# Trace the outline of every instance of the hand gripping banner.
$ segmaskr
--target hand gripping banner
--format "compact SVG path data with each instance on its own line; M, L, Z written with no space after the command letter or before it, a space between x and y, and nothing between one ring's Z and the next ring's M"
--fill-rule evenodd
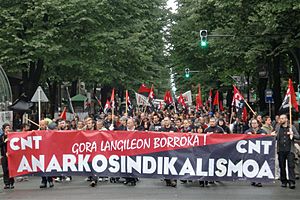
M262 182L267 182L274 179L275 151L275 138L267 135L225 134L208 134L176 133L129 131L33 131L31 132L13 133L9 134L7 146L8 150L9 172L11 177L26 175L47 176L70 175L82 175L86 176L95 175L103 177L129 177L178 179L185 180L189 179L226 181L239 180L248 180Z

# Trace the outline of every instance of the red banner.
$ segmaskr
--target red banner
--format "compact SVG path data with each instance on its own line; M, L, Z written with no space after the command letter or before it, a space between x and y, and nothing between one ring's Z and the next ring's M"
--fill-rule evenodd
M210 180L257 179L273 179L275 147L274 146L274 138L270 136L260 135L230 134L226 135L218 134L208 134L208 135L184 133L172 133L129 131L31 131L33 132L12 133L8 135L8 155L10 176L14 177L27 174L38 175L66 175L70 174L81 175L96 174L100 176L111 176L124 177L128 176L156 178L170 177L190 179L201 179L209 176ZM217 170L226 170L222 176L218 175ZM215 167L215 172L208 172ZM230 165L233 165L233 169L229 169ZM223 168L228 165L228 169ZM204 170L208 170L206 174Z

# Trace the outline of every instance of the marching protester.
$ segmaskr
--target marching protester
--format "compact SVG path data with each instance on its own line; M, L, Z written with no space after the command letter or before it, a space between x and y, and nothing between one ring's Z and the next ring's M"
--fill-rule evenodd
M156 114L154 114L153 117L153 123L150 125L149 130L152 131L160 131L161 127L162 127L161 124L159 116Z
M176 132L181 132L183 128L182 123L182 122L181 118L177 118L175 121L175 124Z
M193 108L176 111L172 109L159 110L143 109L141 111L131 112L136 114L132 116L123 112L111 114L112 113L90 115L81 122L79 118L76 122L72 119L68 128L66 121L62 119L54 120L58 123L50 123L49 126L47 120L40 120L40 130L52 129L65 130L72 129L83 130L86 134L94 130L105 131L110 130L109 135L114 131L121 131L115 133L122 133L122 131L143 131L166 132L197 133L197 134L177 134L174 140L175 146L172 142L173 137L166 137L166 146L169 145L167 149L176 148L180 148L180 136L198 137L204 140L217 137L206 135L199 135L202 134L224 134L235 133L239 134L243 133L248 134L276 134L278 152L280 169L280 178L282 183L282 187L287 187L287 183L291 189L295 188L295 173L293 173L295 161L295 140L300 139L295 127L290 128L288 124L286 115L279 116L279 124L275 125L275 132L273 132L272 119L268 116L264 117L264 122L261 126L262 115L252 119L248 122L248 118L246 118L236 115L232 127L232 132L227 123L229 116L226 112L215 112L211 109L205 109L196 112ZM92 171L88 179L91 187L95 187L99 181L107 181L108 177L100 177ZM138 180L134 174L126 174L124 185L135 186ZM42 183L40 188L46 188L49 182L49 187L54 187L52 177L42 177ZM164 177L167 186L177 187L177 180L169 177ZM199 182L201 187L214 183L206 181L210 179L208 175ZM116 148L122 143L108 143L116 141L108 141L107 148ZM285 167L285 161L288 161L289 178L286 177ZM109 182L115 183L119 182L119 178L112 177ZM262 184L258 182L252 182L252 186L262 187ZM12 188L14 184L8 183L5 189ZM186 170L193 170L187 163ZM194 146L195 148L203 148L197 143L198 146ZM181 182L187 183L188 178ZM138 143L134 139L134 144ZM126 146L131 146L128 142ZM209 176L214 178L214 174ZM149 135L154 133L147 132ZM187 141L191 142L190 137ZM60 176L60 181L63 179ZM151 139L150 137L145 139ZM2 152L2 144L1 149L2 156Z
M53 181L53 177L49 176L42 176L42 180L41 183L40 188L47 188L47 183L49 183L49 187L51 188L54 187ZM48 122L45 120L41 120L39 124L40 131L41 130L47 130L48 128Z
M26 123L22 123L24 124L20 124L22 125L20 126L21 132L25 132L30 130L30 125ZM16 180L17 182L28 181L28 176L19 176L21 177L17 177Z
M98 119L96 122L96 126L95 130L105 131L107 130L104 125L104 121L102 119ZM100 182L104 182L108 181L108 177L99 177L98 180Z
M3 177L4 185L5 183L4 189L14 189L14 178L10 178L9 175L9 170L7 154L7 137L11 129L11 127L8 123L4 123L2 127L2 134L0 137L0 143L1 157L1 161L3 172Z
M96 130L107 130L107 128L105 128L104 123L104 121L100 119L98 119L96 123Z
M286 114L283 114L279 116L280 126L277 126L275 130L275 131L271 134L276 136L277 144L277 150L279 162L280 172L281 187L287 187L287 183L288 184L290 189L295 189L295 183L296 185L295 176L295 144L294 146L295 140L300 140L300 137L298 132L294 125L291 128L288 122L288 118ZM286 162L287 164L288 173L288 177L287 179L286 168Z
M176 130L174 126L172 126L171 121L169 117L165 117L163 121L163 126L160 131L163 132L175 132ZM165 179L166 183L167 186L176 187L177 185L177 180L171 179Z
M226 124L225 120L222 118L221 117L218 121L218 126L222 128L224 131L224 133L228 133L227 134L231 133L230 129Z
M260 129L259 122L257 119L251 119L250 122L250 128L244 132L246 133L244 134L267 134L267 132L261 128ZM251 184L252 186L261 187L262 187L262 184L261 183L253 182Z
M274 128L273 129L271 117L269 116L265 116L264 118L264 122L262 126L262 129L268 133L266 134L270 134L272 133Z
M244 131L248 129L247 124L248 123L242 122L240 117L236 117L235 120L235 122L233 124L232 133L239 134L246 132Z
M126 130L127 128L127 117L123 116L120 118L120 126L115 128L117 129L115 130Z
M95 126L94 121L91 117L87 117L86 119L85 117L85 125L83 129L84 130L95 130ZM94 174L90 175L92 176L89 176L87 180L90 181L90 185L91 187L95 187L97 185L98 181L98 176Z
M83 130L85 125L84 126L84 122L82 121L78 121L77 124L77 128L76 126L77 130Z
M136 183L138 179L134 177L126 177L125 180L124 184L126 185L135 186L136 186ZM134 119L131 118L127 120L127 131L136 131L135 126L135 124Z
M57 130L69 130L71 129L71 125L69 128L67 121L63 120L64 119L60 119L56 121L58 122ZM67 181L68 182L72 180L72 177L70 176L59 176L55 178L54 181L57 182ZM50 123L48 126L49 130L50 129L49 127ZM53 126L52 131L54 128ZM52 126L54 125L53 123Z
M209 125L204 131L205 134L211 134L215 133L219 134L223 134L225 133L223 128L217 125L216 118L212 117L209 120ZM210 183L215 183L212 181L199 181L201 187L207 186L209 182Z
M213 117L211 117L209 121L209 127L204 130L204 133L209 133L207 134L212 133L224 133L224 129L222 127L218 126L215 118Z
M183 121L183 127L181 131L182 132L187 133L191 133L192 131L192 130L189 120L187 120L187 119Z

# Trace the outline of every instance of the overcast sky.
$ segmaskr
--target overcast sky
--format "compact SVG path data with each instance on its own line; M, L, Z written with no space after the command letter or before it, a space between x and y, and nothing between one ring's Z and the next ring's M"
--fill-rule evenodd
M172 12L176 12L175 11L177 7L176 2L175 1L177 0L168 0L167 4L169 8L170 7L172 10Z

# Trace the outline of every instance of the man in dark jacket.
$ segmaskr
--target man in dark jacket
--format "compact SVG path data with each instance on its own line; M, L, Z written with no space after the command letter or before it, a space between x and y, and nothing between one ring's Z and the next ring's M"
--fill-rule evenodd
M7 155L7 135L11 129L10 125L6 123L4 125L3 123L2 129L3 133L1 137L0 136L0 141L1 157L2 155L1 160L3 172L3 177L4 185L5 183L4 189L13 189L14 187L14 178L10 178L9 176L8 161L6 153Z
M223 135L224 131L223 128L222 128L219 126L217 126L217 123L215 118L210 118L209 123L209 127L204 130L204 133L222 133Z
M161 124L159 116L156 114L154 114L153 117L153 124L150 125L149 130L150 131L156 131L156 132L160 131L161 127L162 127Z
M274 132L272 132L272 135L276 135L277 143L278 161L279 159L280 174L281 186L286 188L288 183L289 185L290 190L291 189L295 189L295 171L294 173L295 165L295 148L294 141L296 140L300 140L300 138L299 134L297 130L294 126L290 127L289 123L288 125L288 120L287 115L283 114L279 117L280 126L277 126ZM287 161L288 168L289 180L287 179L286 172L286 163Z
M217 125L216 119L213 116L209 121L209 125L204 131L205 134L213 134L211 133L223 134L225 133L223 129L222 127L221 129L221 127ZM208 181L199 181L200 186L203 187L208 185L208 183ZM213 183L213 181L210 181L209 183Z
M246 129L247 131L248 127L243 123L245 122L242 122L240 118L236 117L235 122L233 124L233 128L232 133L237 134L241 134L245 132Z
M163 127L161 128L161 132L175 132L176 130L176 129L173 125L172 127L171 121L169 117L165 117L163 121ZM176 187L177 185L177 180L167 179L165 179L166 183L167 186Z

